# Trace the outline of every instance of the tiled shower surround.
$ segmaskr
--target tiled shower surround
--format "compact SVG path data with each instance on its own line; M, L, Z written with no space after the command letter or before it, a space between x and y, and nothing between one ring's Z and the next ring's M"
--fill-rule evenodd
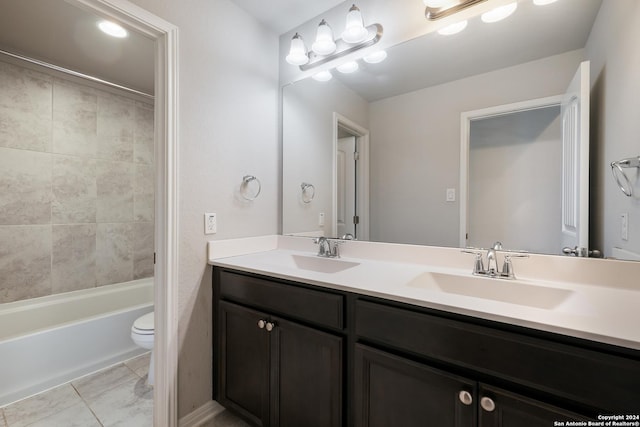
M154 224L153 104L90 87L65 79L5 62L0 57L0 303L71 291L153 276Z

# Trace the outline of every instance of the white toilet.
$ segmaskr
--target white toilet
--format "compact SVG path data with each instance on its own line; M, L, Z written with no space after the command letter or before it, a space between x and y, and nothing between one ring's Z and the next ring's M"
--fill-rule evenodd
M148 385L154 385L154 377L153 373L154 369L154 354L153 350L154 344L154 312L150 312L136 319L131 328L131 337L135 344L145 349L151 350L150 364L149 368L147 381Z

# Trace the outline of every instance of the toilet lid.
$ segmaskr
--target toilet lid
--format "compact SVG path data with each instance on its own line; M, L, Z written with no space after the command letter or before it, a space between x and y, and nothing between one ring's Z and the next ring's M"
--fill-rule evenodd
M144 315L140 317L134 322L133 327L136 329L143 331L154 331L154 311Z

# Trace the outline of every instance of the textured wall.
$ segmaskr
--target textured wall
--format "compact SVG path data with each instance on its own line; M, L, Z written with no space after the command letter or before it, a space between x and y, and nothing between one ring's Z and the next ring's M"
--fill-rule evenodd
M0 62L0 303L132 280L153 275L153 236L154 228L153 105L6 62Z

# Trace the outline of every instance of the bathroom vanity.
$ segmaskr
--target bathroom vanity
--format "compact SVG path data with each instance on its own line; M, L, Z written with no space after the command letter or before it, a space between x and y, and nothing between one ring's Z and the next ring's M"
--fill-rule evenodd
M557 422L591 419L611 415L621 415L631 422L640 421L640 340L635 341L638 323L629 325L625 337L597 335L591 314L574 312L578 308L590 307L600 294L590 285L566 285L561 289L546 281L540 291L556 290L537 300L524 281L514 283L521 286L528 300L489 301L490 296L466 296L445 287L439 291L415 287L426 278L459 277L463 283L467 276L451 267L452 252L441 256L449 261L436 262L439 255L432 252L430 267L410 261L423 255L409 252L435 250L410 248L400 257L406 261L380 259L380 245L363 243L350 244L363 258L322 259L295 246L308 239L288 240L280 237L275 249L217 259L210 249L210 262L213 266L213 301L214 399L257 426L550 426ZM618 313L615 298L624 296L628 304L639 302L633 290L610 291L611 299L599 301L608 308L592 311L599 316ZM637 319L636 313L619 313L625 322ZM494 286L482 277L471 285ZM575 317L583 328L573 329L570 317ZM612 319L600 318L602 322L617 326ZM505 293L512 292L505 281Z

